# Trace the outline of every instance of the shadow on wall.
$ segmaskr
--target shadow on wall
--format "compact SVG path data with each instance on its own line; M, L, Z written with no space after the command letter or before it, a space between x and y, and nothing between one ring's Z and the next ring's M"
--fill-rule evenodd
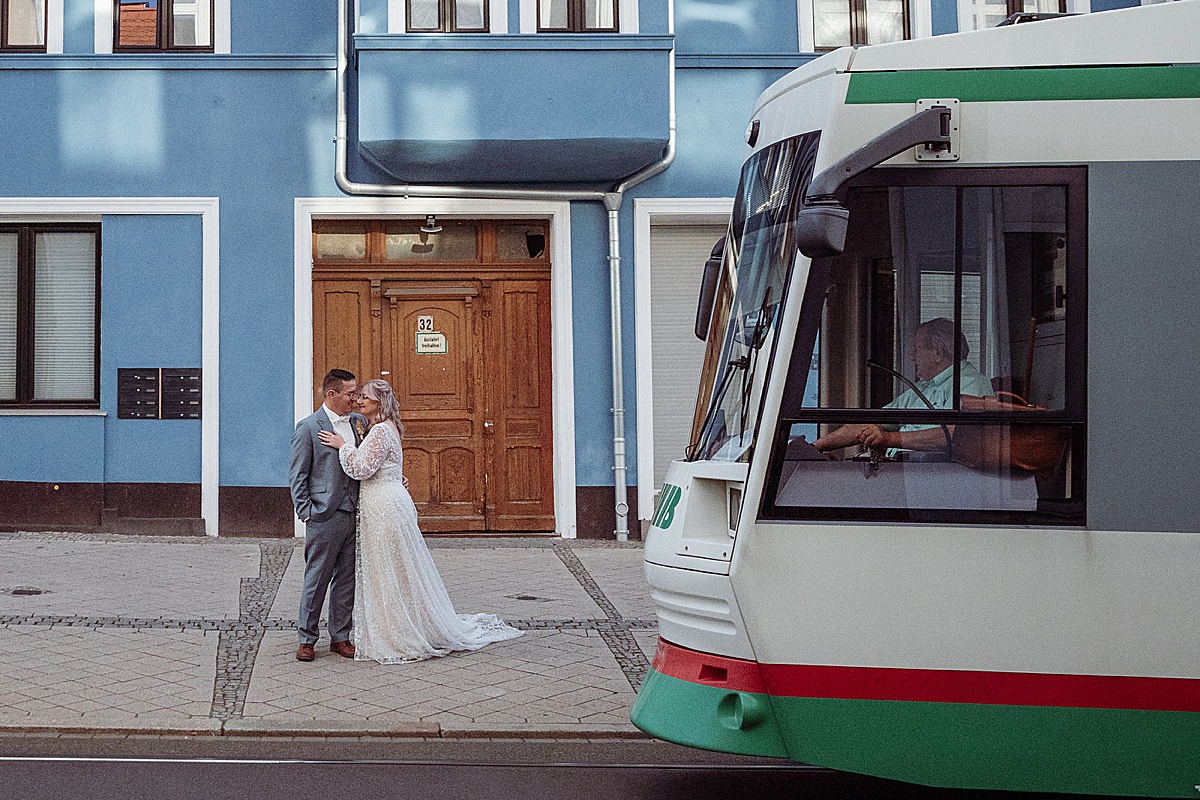
M781 0L677 0L674 12L676 34L680 53L691 54L774 52L795 52L797 45L795 31L795 3ZM772 37L790 28L792 32L790 39L775 41ZM792 19L789 26L786 14Z

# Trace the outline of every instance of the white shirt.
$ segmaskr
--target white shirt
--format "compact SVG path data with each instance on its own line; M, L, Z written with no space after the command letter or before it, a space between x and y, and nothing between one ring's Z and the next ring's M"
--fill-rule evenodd
M349 415L344 416L340 416L334 413L327 405L323 404L322 408L331 422L334 429L345 441L351 444L355 442L354 434L349 421Z

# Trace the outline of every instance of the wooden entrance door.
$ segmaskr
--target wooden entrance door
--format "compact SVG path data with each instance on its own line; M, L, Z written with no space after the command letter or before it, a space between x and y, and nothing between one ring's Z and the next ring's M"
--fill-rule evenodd
M503 531L553 530L553 466L551 446L552 393L550 361L550 308L549 281L505 280L492 282L487 293L488 310L485 314L486 352L492 355L488 362L488 416L484 424L490 464L487 507L489 529Z
M424 531L486 531L485 511L486 462L483 435L485 423L483 385L477 378L483 374L479 287L477 283L384 282L387 336L382 361L403 412L405 471Z
M376 376L388 380L396 391L405 428L404 443L405 471L424 532L513 532L554 530L549 265L504 264L504 249L496 246L496 229L505 223L481 223L480 263L434 269L393 264L363 264L386 250L369 244L356 254L356 263L314 264L314 377L317 382L335 365L353 370L361 383ZM339 221L337 230L343 237L350 223Z

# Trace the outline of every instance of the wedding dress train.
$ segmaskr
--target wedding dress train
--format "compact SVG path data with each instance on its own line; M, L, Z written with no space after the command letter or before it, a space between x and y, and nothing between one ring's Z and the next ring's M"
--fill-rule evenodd
M510 627L493 614L456 614L418 525L417 513L411 497L402 480L402 446L397 434L390 424L376 424L358 447L348 442L338 452L344 470L350 477L360 480L354 620L355 659L391 664L418 661L460 650L476 650L489 644L521 636L523 631Z

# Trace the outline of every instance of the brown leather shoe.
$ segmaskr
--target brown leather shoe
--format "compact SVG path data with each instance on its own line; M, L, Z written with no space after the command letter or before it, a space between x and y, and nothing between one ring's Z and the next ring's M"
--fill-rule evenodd
M314 644L300 644L296 652L296 659L300 661L313 661L316 656Z
M339 642L332 642L330 646L330 652L349 658L353 658L355 654L355 647L350 641L341 641Z

